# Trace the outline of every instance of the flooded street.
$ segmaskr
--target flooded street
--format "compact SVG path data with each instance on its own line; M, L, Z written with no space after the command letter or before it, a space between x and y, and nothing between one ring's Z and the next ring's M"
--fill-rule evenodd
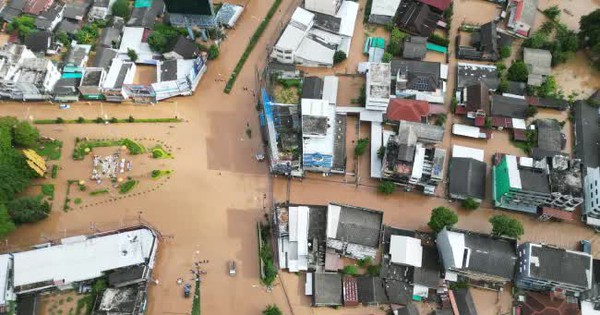
M384 223L401 228L426 230L431 208L444 205L457 209L460 216L458 228L488 233L491 229L488 217L501 212L491 209L491 187L487 187L486 200L480 210L466 211L442 198L433 198L415 193L398 192L388 197L376 193L378 181L370 179L370 157L368 153L355 160L353 152L357 139L370 137L370 125L359 122L356 116L347 117L347 176L311 174L302 181L270 177L266 164L255 161L255 154L263 150L254 98L251 90L256 88L255 70L263 68L268 52L264 47L273 44L298 1L284 0L247 62L230 95L222 93L225 81L273 1L233 1L247 5L237 27L222 45L218 59L212 62L193 96L169 99L154 106L89 102L74 103L70 110L59 110L57 106L44 103L0 103L2 114L15 116L21 119L76 119L80 117L153 118L178 117L184 120L180 123L90 124L38 125L42 134L63 141L62 159L56 162L61 168L57 178L43 181L57 185L53 211L48 219L34 225L24 225L10 235L2 250L15 249L61 237L105 231L141 222L155 226L163 235L153 276L160 284L150 286L148 314L188 314L191 308L191 299L184 299L182 287L177 285L176 278L191 279L190 268L196 260L209 259L201 289L202 313L207 314L260 314L265 305L275 303L287 314L305 315L318 314L385 314L379 307L334 309L328 308L311 309L309 298L303 295L304 279L302 275L282 272L272 292L268 292L260 285L255 223L264 218L265 210L273 201L309 204L345 203L385 211ZM71 159L76 137L140 139L144 143L164 142L175 158L171 160L152 160L146 156L134 157L133 177L140 178L143 184L128 197L92 197L80 192L73 192L72 196L82 198L83 202L68 212L61 211L67 192L67 181L89 178L91 166L90 158L78 162ZM306 75L339 75L338 105L350 107L359 94L365 78L352 76L358 63L368 60L361 52L366 36L389 37L383 27L373 28L362 25L365 0L361 0L349 59L332 69L303 68ZM591 239L594 251L600 254L600 246L593 231L579 223L541 223L531 217L510 213L522 221L525 227L524 241L530 240L572 248L582 239ZM519 155L524 154L510 143L509 131L496 131L489 141L452 137L450 130L454 117L449 113L443 146L449 150L453 144L484 148L489 171L491 156L498 151ZM481 24L490 21L499 11L493 3L479 0L455 0L455 21L452 25L450 47L454 47L454 36L461 21ZM555 70L558 82L590 82L584 87L573 86L574 90L598 88L600 84L598 73L590 73L585 59L579 57ZM152 82L156 75L155 67L139 66L135 83ZM169 169L174 171L170 178L155 182L145 177L154 169ZM452 56L450 60L447 96L451 95L455 79L456 61ZM566 113L541 110L539 116L564 120ZM571 125L568 121L563 130L567 135L567 153L572 148ZM232 260L237 262L237 276L229 277L226 264ZM495 299L485 292L473 294L487 302ZM427 60L443 60L445 55L429 53ZM478 309L479 314L496 314L497 309ZM101 149L97 153L110 154L111 149ZM250 138L246 132L247 125L252 132ZM500 304L506 304L504 295Z

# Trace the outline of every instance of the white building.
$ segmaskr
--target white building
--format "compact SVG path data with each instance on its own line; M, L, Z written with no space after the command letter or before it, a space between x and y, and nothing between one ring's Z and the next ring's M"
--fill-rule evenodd
M584 207L583 211L586 216L587 223L596 226L600 226L600 197L599 193L600 171L600 167L594 168L587 168L586 175L584 179Z
M305 8L308 10L324 14L335 16L340 8L342 4L343 0L305 0Z
M278 62L286 64L291 64L295 63L295 55L302 41L312 27L314 22L314 14L302 8L298 7L294 12L287 27L286 28L275 45L272 52L271 57L277 60Z
M204 56L198 56L196 59L190 60L177 59L173 60L160 61L157 66L157 83L152 83L152 87L156 94L156 100L159 101L172 97L182 95L192 95L204 73L207 69Z
M306 271L308 270L308 238L309 216L309 207L304 206L288 207L288 220L287 229L279 239L279 261L281 269L287 269L291 272Z
M373 0L370 13L368 20L371 23L377 24L384 25L392 21L400 4L401 0Z
M398 235L391 235L390 242L390 246L389 253L391 258L390 261L395 264L411 266L420 268L422 265L422 261L423 249L421 244L421 240L416 238L406 236Z
M335 120L336 110L334 105L330 105L328 100L301 99L302 123L303 151L303 169L306 171L314 171L328 173L333 166L334 152L334 142Z
M129 49L135 51L138 57L135 63L156 65L158 60L160 59L160 54L154 53L147 42L143 42L143 38L145 29L141 27L125 27L123 30L123 34L119 50L119 58L126 60L130 60L128 53Z
M389 63L370 63L368 71L366 75L366 109L371 110L386 111L390 98L390 83L391 69Z
M112 6L116 0L94 0L93 4L88 14L88 17L89 21L99 20L103 20L106 19L111 12L110 10Z

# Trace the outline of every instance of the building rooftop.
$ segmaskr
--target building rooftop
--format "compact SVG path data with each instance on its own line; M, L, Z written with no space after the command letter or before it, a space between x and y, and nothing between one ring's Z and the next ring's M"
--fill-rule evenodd
M530 257L529 276L532 277L562 283L566 283L582 287L591 288L592 278L592 258L589 254L578 251L574 251L537 244L529 243L531 252Z
M547 50L528 48L524 48L523 55L524 63L526 64L530 74L543 75L551 75L551 63L552 57L551 52Z
M156 237L153 232L147 229L138 229L136 230L102 236L92 237L79 236L63 239L60 245L42 248L13 254L14 260L14 288L19 291L38 286L43 286L48 281L50 286L59 283L70 283L97 278L107 271L135 265L147 263L154 254L154 248L156 244Z
M581 314L577 303L569 303L567 299L556 297L551 297L551 293L542 293L527 291L525 301L521 306L521 314L526 315L544 315L548 314L557 315L576 315ZM582 309L583 307L583 301L582 303Z
M321 13L317 12L312 12L314 15L314 26L323 30L336 34L340 31L341 22L341 18Z
M389 303L384 282L382 278L376 277L366 276L362 276L357 278L358 290L358 294L359 302L365 304L387 304Z
M485 65L466 63L458 63L457 70L457 88L462 88L478 84L480 80L484 82L488 88L492 90L496 90L500 82L498 77L498 73L496 67L492 65Z
M466 97L465 104L467 111L476 111L481 110L487 114L491 113L490 112L490 96L489 89L484 81L478 81L476 84L468 86L466 89L466 95L464 95L465 99Z
M428 40L424 37L415 36L411 36L404 42L403 53L403 59L410 59L421 60L425 57L427 50L426 45Z
M519 118L523 119L527 118L527 103L524 98L511 97L507 96L497 95L495 94L491 96L491 116L496 116L512 118Z
M430 104L426 101L417 100L409 99L395 98L390 100L387 110L386 115L386 119L392 121L401 121L401 120L421 123L426 122L426 118L430 115Z
M40 15L36 17L35 22L35 26L40 29L46 30L50 30L52 24L63 10L64 6L57 2L51 5L47 10L43 11Z
M312 76L310 77L305 77L303 81L301 98L306 99L322 99L323 94L323 81L320 77Z
M452 0L420 0L421 2L426 4L437 9L441 11L445 11L449 7L452 2Z
M456 302L456 306L458 310L460 315L478 315L475 305L474 301L469 288L460 288L462 289L451 290L454 297L454 301Z
M450 160L449 175L449 194L454 195L476 198L482 201L485 197L486 167L487 163L470 158L454 157Z
M28 0L23 8L23 12L31 14L34 15L38 15L51 6L54 2L54 0Z
M532 151L532 155L535 159L539 159L560 154L562 148L563 136L561 132L562 128L557 120L553 119L539 119L535 122L537 133L537 146ZM535 154L536 148L540 154Z
M441 78L441 64L437 62L433 62L401 59L393 59L391 62L391 73L394 77L398 76L398 79L404 79L405 83L399 88L423 91L434 91L441 87L440 76Z
M389 99L390 93L390 63L370 63L368 72L367 73L368 78L367 89L367 98Z
M81 84L83 86L100 86L105 70L102 68L87 67L84 72L84 73Z
M380 234L383 218L383 212L357 207L330 203L328 207L327 223L327 238L335 239L350 243L376 248L379 246Z
M315 272L314 275L313 305L318 306L341 306L343 302L342 296L343 292L342 285L342 275L339 273L325 273Z
M398 132L399 135L408 134L410 128L417 138L418 142L431 143L438 143L442 141L445 131L443 127L439 126L413 122L407 121L400 121Z
M373 0L370 13L372 15L377 15L388 16L393 17L395 14L401 1L402 0Z
M423 246L423 250L422 265L418 268L414 268L413 275L413 279L412 283L416 285L424 286L428 288L436 289L440 286L441 280L441 273L442 267L440 263L439 253L436 246Z
M198 54L198 49L195 42L184 37L180 36L173 46L166 51L172 51L183 57L183 59L192 59Z
M391 235L390 241L390 245L389 253L391 257L391 262L397 264L407 265L417 267L421 267L422 261L423 252L423 248L421 245L421 240L416 238L406 236L398 235Z
M106 47L111 47L111 48L117 45L121 34L120 30L116 28L112 27L105 27L102 31L100 38L100 45Z
M152 28L156 22L157 16L158 14L150 7L134 7L131 12L129 20L126 22L127 26L137 27Z
M95 315L108 315L112 314L127 315L131 315L136 314L144 295L144 288L139 286L134 285L122 288L107 288L102 294L100 301L97 305L96 309L94 312Z
M98 49L94 58L93 65L95 67L100 67L104 68L108 70L109 69L113 59L117 57L118 53L115 49L107 48L102 48Z
M564 195L583 198L582 177L582 166L581 161L576 159L571 160L566 156L560 155L556 155L548 158L551 162L550 180L551 192L559 192Z
M65 5L65 9L63 13L63 17L69 19L78 20L82 20L85 16L89 7L90 7L90 3L88 2L84 2L80 3L69 3Z
M395 304L406 305L413 300L413 286L406 282L395 280L385 280L384 284L386 293L388 298L387 300L389 304Z
M550 193L550 188L548 175L544 172L537 170L529 168L519 168L519 176L521 184L520 189L524 190L537 192L544 193Z
M585 101L577 101L574 106L574 124L575 138L574 155L581 160L585 167L594 168L600 166L600 128L598 128L600 121L599 117L600 109L589 104Z
M50 47L52 43L53 37L52 32L44 31L40 31L31 33L26 37L25 42L25 46L29 49L34 52L46 52Z
M441 18L441 14L433 11L430 6L421 2L414 0L401 1L401 2L398 8L395 19L396 24L402 29L412 34L428 37L436 28L437 21Z

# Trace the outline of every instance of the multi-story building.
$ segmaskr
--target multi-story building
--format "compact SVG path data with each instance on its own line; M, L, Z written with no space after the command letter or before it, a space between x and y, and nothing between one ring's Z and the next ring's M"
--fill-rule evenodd
M365 106L367 110L373 110L386 111L390 100L390 85L391 67L389 63L370 63L368 71L366 75L366 102Z
M539 160L530 158L499 154L494 157L492 172L493 198L495 207L518 211L533 214L539 213L541 207L549 207L570 212L583 202L583 195L581 171L581 163L579 159L570 160L566 156L559 155Z
M570 294L577 295L592 288L592 266L593 260L591 255L585 252L575 251L552 247L545 245L527 242L518 246L518 267L516 272L515 283L516 286L527 290L546 291L565 291Z

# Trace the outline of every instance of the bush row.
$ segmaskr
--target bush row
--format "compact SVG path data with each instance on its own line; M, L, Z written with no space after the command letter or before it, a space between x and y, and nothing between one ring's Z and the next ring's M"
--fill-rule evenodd
M78 124L99 123L103 123L107 122L114 123L159 123L182 122L182 119L176 118L151 118L137 119L132 116L128 118L124 119L118 119L114 117L108 120L103 119L105 118L98 117L94 119L87 119L80 117L74 120L66 120L60 117L53 119L46 119L34 120L34 124Z

